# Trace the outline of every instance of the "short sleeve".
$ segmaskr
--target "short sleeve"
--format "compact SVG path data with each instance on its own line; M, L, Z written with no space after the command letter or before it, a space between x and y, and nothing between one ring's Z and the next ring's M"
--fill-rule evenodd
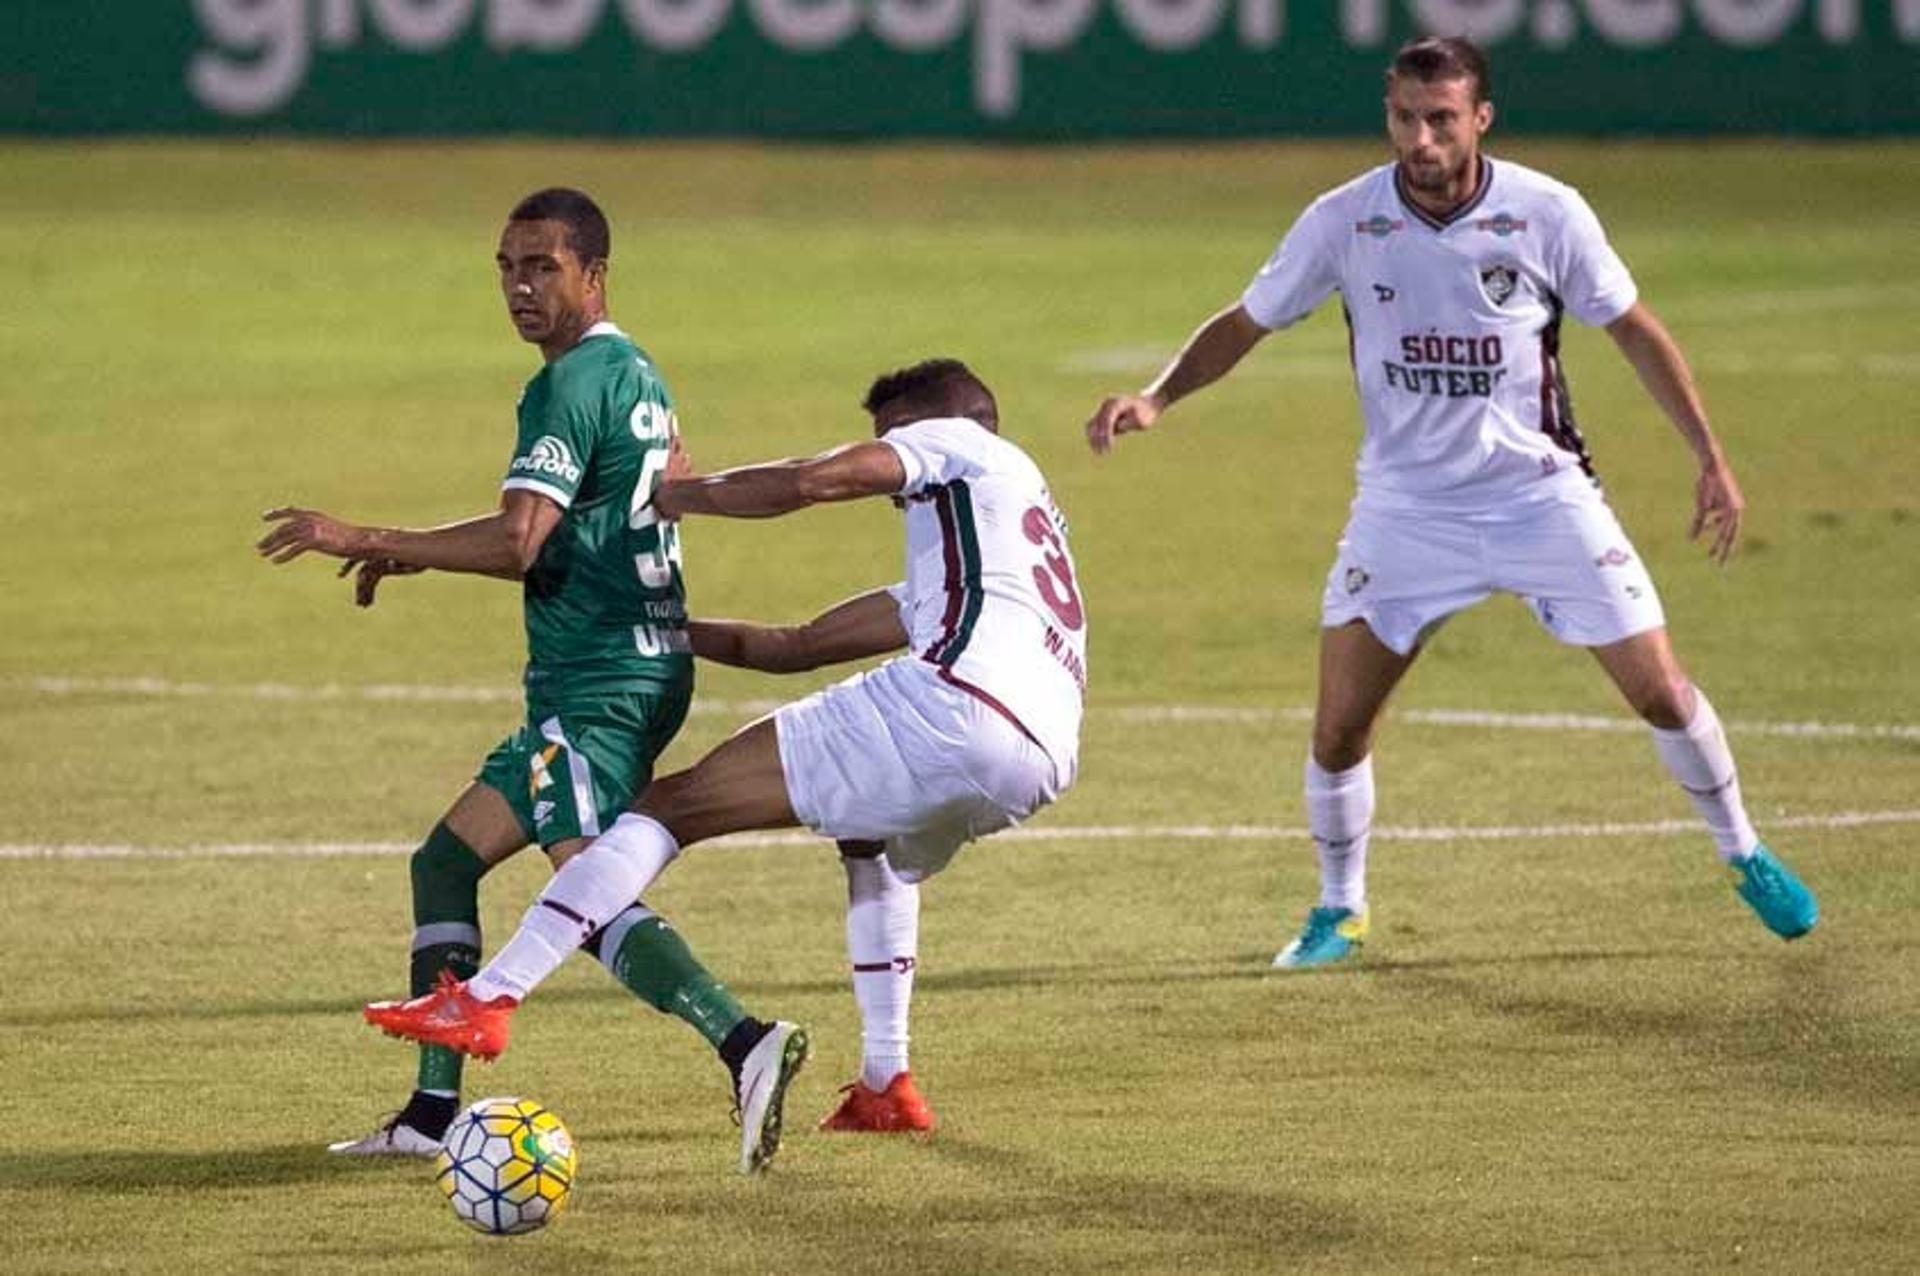
M1329 235L1330 216L1324 199L1307 208L1243 292L1241 305L1258 325L1269 330L1284 328L1306 317L1339 287L1339 263Z
M1637 301L1637 286L1626 266L1609 243L1594 211L1576 191L1567 191L1566 213L1560 236L1558 265L1554 287L1569 312L1585 324L1601 327L1613 322L1629 311Z
M968 476L979 471L978 454L987 435L983 427L969 420L955 418L925 420L891 430L880 439L900 457L907 478L898 495L909 496Z
M503 490L531 490L547 497L564 509L572 507L595 449L601 415L597 405L577 394L563 393L564 386L556 386L537 403L522 402L515 452L502 485Z

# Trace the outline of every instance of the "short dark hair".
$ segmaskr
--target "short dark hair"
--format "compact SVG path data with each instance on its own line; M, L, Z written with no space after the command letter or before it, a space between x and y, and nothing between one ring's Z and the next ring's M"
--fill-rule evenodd
M1389 89L1394 80L1402 76L1426 82L1467 78L1473 81L1473 99L1476 104L1490 100L1492 93L1490 70L1484 52L1468 38L1428 36L1407 42L1398 50L1386 74Z
M868 390L861 406L876 417L886 408L902 408L925 417L965 417L997 433L998 427L997 403L991 391L967 365L956 358L931 358L877 377Z
M610 229L604 214L591 197L574 188L554 187L538 191L522 199L509 214L509 221L557 221L566 225L568 245L584 266L610 259Z

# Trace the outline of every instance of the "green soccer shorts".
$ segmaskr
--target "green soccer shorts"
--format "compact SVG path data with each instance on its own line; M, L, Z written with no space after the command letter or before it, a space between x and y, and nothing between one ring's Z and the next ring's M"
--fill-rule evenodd
M581 837L597 837L652 779L654 763L685 720L692 689L685 685L655 692L620 692L558 706L530 706L526 723L490 753L476 778L505 796L530 840L544 847Z

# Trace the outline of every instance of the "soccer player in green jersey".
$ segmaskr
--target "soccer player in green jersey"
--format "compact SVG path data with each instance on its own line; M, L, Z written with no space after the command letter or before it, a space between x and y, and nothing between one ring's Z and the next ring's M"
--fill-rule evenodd
M431 570L475 573L523 582L527 653L524 725L499 745L411 859L414 929L410 978L414 993L475 973L481 949L478 882L492 866L537 841L556 868L589 843L650 781L655 760L684 720L694 682L676 528L653 514L648 501L661 478L682 468L672 399L654 363L607 316L608 223L594 201L579 191L555 188L530 195L513 208L495 257L509 315L520 338L539 347L546 363L527 385L518 407L518 437L496 511L429 530L353 525L313 509L273 509L258 553L279 564L313 551L344 559L360 606L372 605L382 578ZM784 1089L806 1056L806 1034L793 1024L755 1019L704 969L665 920L637 902L595 933L586 945L622 983L655 1007L686 1020L714 1046L732 1073L742 1116L742 1169L758 1169L777 1147ZM403 1109L368 1136L331 1146L348 1155L433 1155L458 1106L461 1055L441 1047L422 1047L416 1089Z

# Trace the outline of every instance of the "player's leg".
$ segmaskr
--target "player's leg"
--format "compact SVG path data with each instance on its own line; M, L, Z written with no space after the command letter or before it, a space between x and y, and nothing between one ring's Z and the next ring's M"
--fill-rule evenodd
M1714 708L1688 677L1672 651L1658 594L1649 572L1611 510L1598 499L1544 505L1526 517L1502 522L1493 556L1502 564L1502 586L1524 597L1543 626L1561 642L1590 649L1633 710L1651 726L1657 754L1700 811L1720 854L1736 871L1736 888L1773 931L1789 939L1806 932L1818 917L1814 897L1759 841L1744 807L1732 754Z
M476 780L464 791L410 859L414 929L409 966L410 994L426 994L445 971L462 980L477 969L481 952L478 906L478 884L488 870L527 844L527 835L509 801L487 783ZM433 1155L458 1108L464 1056L444 1046L424 1044L420 1046L416 1087L401 1111L366 1137L330 1145L338 1155Z
M673 926L641 902L629 906L587 941L586 947L624 986L659 1011L682 1019L702 1034L728 1070L741 1126L741 1170L750 1173L763 1167L779 1148L785 1090L806 1060L806 1033L790 1022L757 1019L701 964Z
M846 937L855 995L862 1019L863 1058L860 1077L844 1089L847 1098L820 1124L823 1129L848 1132L924 1131L933 1128L934 1116L915 1086L908 1057L909 1017L918 957L919 887L893 873L881 842L841 840L838 844L848 883Z
M1469 521L1428 514L1357 507L1345 527L1323 589L1319 676L1310 755L1304 766L1305 805L1320 871L1321 893L1298 936L1275 956L1274 967L1286 969L1327 964L1350 956L1367 931L1366 865L1375 805L1371 751L1375 726L1389 696L1416 657L1422 642L1453 614L1482 600L1493 590L1479 529Z
M633 903L687 843L737 830L789 826L796 822L786 792L773 719L767 717L743 729L688 770L655 782L627 813L585 847L568 856L523 919L514 936L467 985L466 992L484 1002L518 1003L564 962L574 950ZM409 1023L384 1023L371 1006L369 1020L409 1035ZM473 1041L473 1053L498 1053L489 1037Z
M925 665L909 661L885 666L855 688L833 689L783 713L780 725L797 808L811 827L868 833L889 830L883 841L839 840L849 886L847 941L863 1028L863 1068L821 1128L834 1131L888 1133L930 1131L936 1122L908 1067L908 1014L918 959L918 883L945 869L965 844L1026 820L1070 785L1077 768L1073 756L1056 761L1001 708L933 675ZM856 768L835 767L836 756L857 757ZM868 708L886 725L866 725Z
M1671 775L1692 801L1714 841L1719 857L1736 871L1736 889L1770 929L1788 940L1807 933L1818 919L1816 898L1760 839L1745 808L1735 762L1722 725L1709 699L1685 674L1674 655L1666 628L1660 626L1590 649L1632 708L1651 726L1656 752Z
M787 798L773 720L767 717L741 730L688 770L655 781L627 813L564 863L536 900L513 939L470 981L470 991L483 998L523 999L589 937L634 902L678 854L682 846L720 834L747 829L790 826L796 822Z
M671 686L658 691L599 696L541 718L537 728L549 745L545 754L550 796L542 811L541 839L557 872L627 809L632 799L652 782L655 761L682 726L690 699L690 686ZM625 909L590 937L585 946L619 982L647 1004L690 1025L715 1048L737 1083L744 1058L772 1026L751 1017L722 983L697 959L678 930L641 901L629 901Z
M692 955L674 931L634 900L657 873L637 872L624 840L603 834L590 843L582 835L549 846L557 871L509 941L471 980L427 998L368 1006L367 1018L392 1033L445 1043L486 1058L496 1055L508 1044L510 1017L520 1001L583 943L592 940L597 954L636 993L681 1016L708 1036L733 1074L741 1111L743 1172L760 1169L778 1148L784 1091L807 1057L807 1035L793 1023L752 1019ZM592 782L581 731L561 735L558 724L542 723L542 732L559 746L545 753L549 771L566 779L552 786L541 827L550 833L570 821L584 834L599 832L599 820L586 793Z
M1371 748L1376 723L1389 697L1417 656L1417 645L1403 655L1379 639L1365 621L1356 620L1322 629L1318 689L1310 755L1303 771L1308 824L1320 871L1320 895L1300 934L1275 957L1274 966L1285 969L1327 964L1347 957L1367 932L1366 863L1375 803Z

